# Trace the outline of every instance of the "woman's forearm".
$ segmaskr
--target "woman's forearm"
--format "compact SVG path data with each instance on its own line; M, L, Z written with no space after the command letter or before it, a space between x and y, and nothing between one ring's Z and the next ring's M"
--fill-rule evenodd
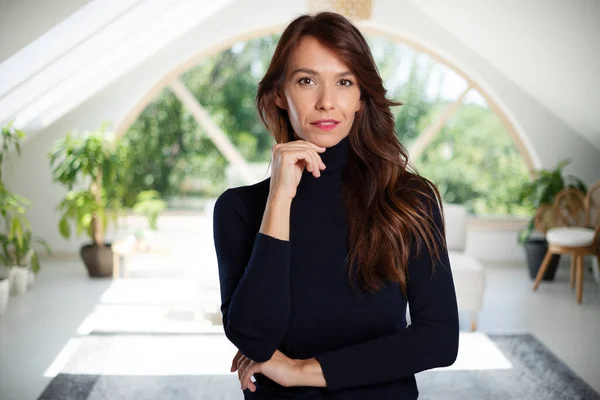
M291 207L291 200L286 198L274 197L269 196L266 205L261 225L259 231L264 234L274 237L281 240L289 240L290 217Z
M299 363L298 374L295 384L292 386L304 386L323 387L327 387L326 380L325 380L321 366L315 357L303 360Z

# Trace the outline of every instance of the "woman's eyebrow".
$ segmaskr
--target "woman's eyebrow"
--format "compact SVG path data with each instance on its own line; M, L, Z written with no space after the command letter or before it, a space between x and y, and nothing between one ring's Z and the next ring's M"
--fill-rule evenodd
M301 73L299 72L306 73L312 75L317 75L318 77L319 73L318 72L312 69L306 68L298 68L292 72L291 76L295 75L297 73ZM341 77L350 75L354 74L350 71L343 71L345 72L338 73L337 76Z

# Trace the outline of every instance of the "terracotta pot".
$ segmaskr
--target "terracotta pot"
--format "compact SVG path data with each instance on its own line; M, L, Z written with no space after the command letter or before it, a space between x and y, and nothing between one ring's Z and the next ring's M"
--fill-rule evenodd
M89 277L111 277L113 273L113 254L110 243L106 243L102 246L98 246L95 244L90 244L82 246L80 250L80 254L87 269Z

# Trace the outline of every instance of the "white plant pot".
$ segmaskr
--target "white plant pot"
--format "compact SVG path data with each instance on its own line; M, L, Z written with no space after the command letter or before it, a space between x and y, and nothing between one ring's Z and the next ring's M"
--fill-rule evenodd
M3 279L1 280L0 281L0 314L2 314L6 311L8 303L9 298L10 286L9 279Z
M11 294L16 295L21 295L25 293L27 289L28 283L28 268L20 266L13 266L9 272L10 290Z
M36 280L36 277L34 272L29 268L28 269L28 288L33 286Z

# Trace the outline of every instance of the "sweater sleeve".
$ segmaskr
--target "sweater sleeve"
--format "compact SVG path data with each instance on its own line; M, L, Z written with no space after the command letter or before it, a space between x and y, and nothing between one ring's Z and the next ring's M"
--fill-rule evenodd
M335 390L393 381L432 368L452 365L456 359L458 350L459 326L456 294L446 246L440 248L440 262L436 263L434 275L429 252L423 242L420 253L409 260L407 294L411 316L411 325L396 332L376 338L372 340L327 352L315 357L320 363L329 390ZM432 209L433 220L438 228L442 228L442 219L439 206L435 205Z
M224 330L227 337L246 357L257 362L264 362L270 359L280 344L288 324L290 309L290 289L289 285L290 259L290 241L283 240L249 229L247 211L244 204L234 190L228 189L215 202L213 217L213 235L218 265L221 296L221 308Z

